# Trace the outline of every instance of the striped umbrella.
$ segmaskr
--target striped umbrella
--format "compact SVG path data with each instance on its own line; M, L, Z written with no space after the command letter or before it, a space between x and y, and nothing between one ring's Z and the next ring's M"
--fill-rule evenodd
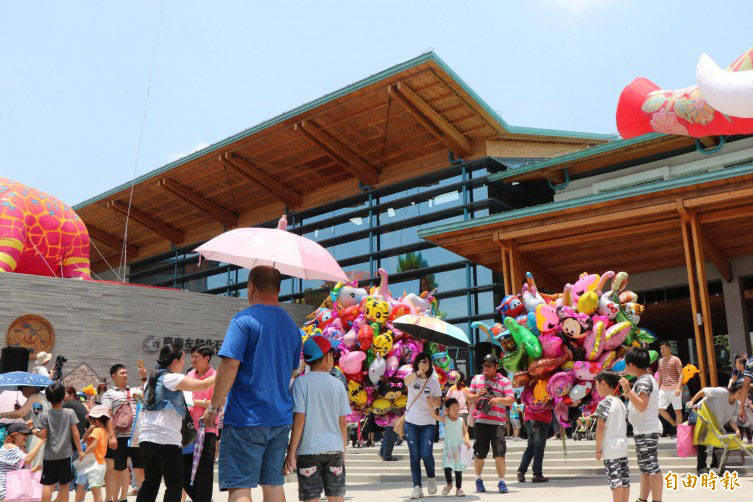
M199 422L199 426L194 444L193 458L191 475L190 484L193 485L202 453L205 433L205 427L203 417Z

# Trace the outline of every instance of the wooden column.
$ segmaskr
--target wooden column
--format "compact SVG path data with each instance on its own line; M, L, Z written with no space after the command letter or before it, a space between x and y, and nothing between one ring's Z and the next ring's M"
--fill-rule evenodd
M689 225L685 220L681 220L681 225L684 251L689 288L692 313L693 318L692 322L701 381L703 387L708 386L704 349L704 345L698 320L699 310L695 266L693 255L693 249L691 241Z
M696 216L694 213L689 213L689 223L691 231L695 261L699 295L702 314L710 380L711 386L715 387L718 385L714 350L713 329L711 317L709 295L708 290L703 247L701 229Z
M515 242L510 242L508 246L509 254L511 289L513 295L519 292L522 284L521 266L520 255Z
M500 245L502 274L503 278L504 290L505 295L512 295L512 287L510 275L509 260L508 250L505 244L499 241L498 240L499 247Z

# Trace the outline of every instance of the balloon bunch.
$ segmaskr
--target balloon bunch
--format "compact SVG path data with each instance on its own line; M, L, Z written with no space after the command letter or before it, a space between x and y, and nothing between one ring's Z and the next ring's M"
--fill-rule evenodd
M309 319L301 330L304 338L316 334L340 343L335 354L335 364L347 386L349 399L353 412L348 418L348 422L356 422L367 413L374 413L376 421L380 426L391 425L404 411L407 401L403 380L412 370L412 362L420 352L425 351L430 353L441 384L449 383L454 364L444 347L433 343L425 343L395 328L392 323L396 319L406 314L436 316L438 303L431 292L425 291L418 295L411 292L395 299L389 291L387 271L379 268L380 284L368 291L364 288L359 288L357 282L336 284L321 306L309 315Z
M622 372L625 367L623 356L629 347L652 343L655 339L654 334L637 326L645 307L637 303L637 295L627 289L628 273L607 271L603 275L583 273L574 284L566 284L561 294L549 295L538 292L532 273L528 273L520 294L506 296L497 308L504 321L491 326L475 321L471 326L480 330L483 335L480 339L487 339L502 349L500 366L513 376L513 385L525 387L521 395L522 401L532 409L543 408L553 403L554 413L561 425L568 426L568 407L584 404L594 407L602 397L597 394L593 380L599 371L606 369ZM652 363L658 356L658 352L650 351ZM611 287L607 291L606 286L611 279Z

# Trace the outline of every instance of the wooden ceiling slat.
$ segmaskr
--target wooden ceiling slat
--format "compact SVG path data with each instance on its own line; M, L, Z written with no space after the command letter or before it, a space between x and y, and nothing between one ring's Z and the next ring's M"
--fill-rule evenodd
M237 225L238 215L228 210L196 192L191 190L172 179L165 177L158 182L158 186L194 207L206 212L219 221L227 227L233 227Z
M219 159L239 174L245 177L250 181L257 184L266 190L270 194L286 203L289 207L299 207L302 202L302 195L279 181L275 178L271 177L256 167L253 163L242 157L236 154L226 153Z
M130 209L128 204L117 199L109 202L107 207L125 216L129 217L140 224L148 228L158 235L175 244L182 244L185 236L184 232L165 223L160 219L138 208L131 204Z

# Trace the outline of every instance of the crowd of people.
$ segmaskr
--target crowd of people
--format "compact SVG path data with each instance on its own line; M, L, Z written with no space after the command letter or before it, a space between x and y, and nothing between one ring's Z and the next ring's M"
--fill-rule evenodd
M315 334L302 341L299 329L278 302L281 275L271 267L255 267L249 275L249 306L230 320L216 369L212 367L213 349L205 346L192 348L189 371L184 372L187 356L183 349L164 344L152 371L139 364L140 385L130 387L127 367L117 363L110 368L111 385L84 399L74 388L55 383L46 388L22 387L26 402L0 417L18 420L8 426L0 453L0 501L21 467L28 466L43 486L42 501L49 502L57 489L56 502L68 502L69 490L75 486L75 502L83 502L89 490L95 502L121 502L135 494L137 502L153 502L164 482L164 502L211 502L214 494L214 468L217 461L219 490L228 491L230 502L251 502L251 489L260 486L266 502L283 502L285 475L297 475L300 500L317 501L323 493L330 502L343 502L346 488L345 453L349 438L347 418L351 413L347 386L332 374L337 343ZM494 354L487 354L481 362L482 371L467 382L464 377L443 391L428 352L415 356L412 371L404 380L408 399L404 416L383 432L380 456L386 461L395 460L391 448L404 437L409 450L413 500L423 497L423 472L429 496L438 493L434 455L440 422L443 426L442 465L446 481L441 494L463 496L463 472L473 464L476 492L486 492L483 467L490 453L496 470L496 490L506 494L506 440L526 439L527 443L517 470L517 480L524 484L530 466L533 483L545 483L543 461L548 438L567 432L555 423L551 407L523 406ZM639 502L662 500L662 473L658 457L658 439L684 420L683 403L718 422L749 438L753 406L748 398L753 380L753 359L738 358L728 387L696 389L684 399L683 367L666 342L662 344L657 374L652 372L649 352L642 347L628 350L624 375L603 371L595 377L597 393L603 398L590 416L574 419L571 431L595 423L595 459L603 461L614 501L627 501L629 492L628 429L632 429L640 474ZM708 452L698 437L698 470L705 471ZM38 367L48 363L41 357Z

